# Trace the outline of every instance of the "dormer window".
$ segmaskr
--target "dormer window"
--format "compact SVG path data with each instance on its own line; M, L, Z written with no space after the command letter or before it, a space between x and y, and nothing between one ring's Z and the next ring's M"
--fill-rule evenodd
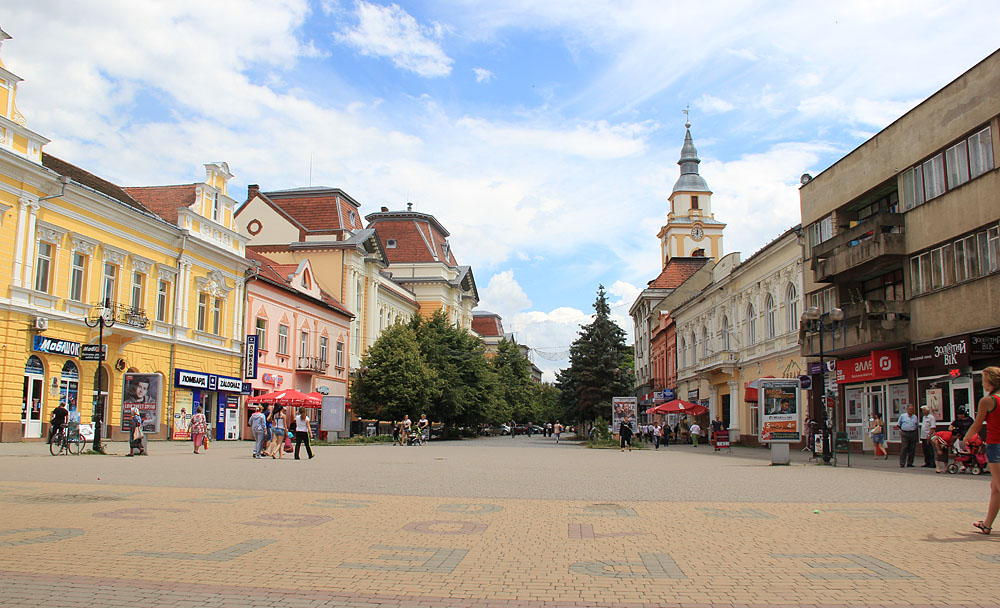
M396 248L398 242L394 239L388 239L386 242L386 248Z
M213 193L212 210L212 221L218 221L220 212L219 193Z
M311 289L311 283L308 272L303 272L301 279L301 286L305 289Z
M352 228L356 223L356 214L353 210L349 212L349 222Z

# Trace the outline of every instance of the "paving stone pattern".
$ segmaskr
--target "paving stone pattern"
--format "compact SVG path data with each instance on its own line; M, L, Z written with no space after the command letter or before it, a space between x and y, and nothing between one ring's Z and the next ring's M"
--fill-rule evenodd
M729 459L730 500L691 500L698 488L685 488L685 500L628 500L597 482L584 498L533 497L512 498L506 485L486 501L483 490L467 494L442 477L438 495L404 495L395 486L433 458L454 458L492 473L501 465L488 449L479 461L466 446L319 448L312 462L261 463L215 445L207 456L171 455L166 445L147 459L103 459L112 482L26 482L8 474L10 466L81 465L81 478L98 457L28 459L0 456L0 606L307 607L490 608L624 606L996 606L1000 597L1000 537L974 534L968 522L986 506L988 478L969 483L905 472L812 470L823 482L800 481L803 500L741 501L742 486L756 484L753 496L779 492L782 472L753 459ZM587 450L563 443L558 450L640 466L636 483L673 484L670 464L713 466L719 458L709 454L672 461L640 453ZM381 481L392 493L307 490L298 471L332 473L349 460L354 467L378 467L387 462ZM535 476L538 485L554 484L565 473L562 452L526 443L510 451L504 466L520 468L509 477ZM209 487L203 477L188 487L156 471L209 461L209 468L232 469L232 475L258 478L247 490ZM879 501L896 483L913 485L911 501ZM836 501L822 500L832 480L838 482Z

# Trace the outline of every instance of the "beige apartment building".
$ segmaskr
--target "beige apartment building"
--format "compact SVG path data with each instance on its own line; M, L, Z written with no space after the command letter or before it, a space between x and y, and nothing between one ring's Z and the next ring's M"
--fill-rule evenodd
M826 401L839 432L846 434L853 450L870 449L869 422L876 412L888 417L890 449L900 440L895 421L908 404L933 406L941 429L953 419L959 408L972 408L981 396L980 373L985 366L1000 364L1000 173L996 169L1000 108L1000 50L983 60L814 178L802 176L801 201L802 221L808 239L804 249L806 306L815 306L822 315L823 331L802 331L801 354L816 362L821 355L835 360L835 398ZM813 413L821 412L818 395L813 395Z

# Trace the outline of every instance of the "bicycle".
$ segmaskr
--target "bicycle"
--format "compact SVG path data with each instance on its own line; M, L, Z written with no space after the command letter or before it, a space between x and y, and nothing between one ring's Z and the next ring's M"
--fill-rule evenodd
M64 453L77 455L81 454L85 441L80 434L78 430L74 433L67 432L68 429L61 427L54 432L52 439L49 443L49 450L51 455L56 456Z

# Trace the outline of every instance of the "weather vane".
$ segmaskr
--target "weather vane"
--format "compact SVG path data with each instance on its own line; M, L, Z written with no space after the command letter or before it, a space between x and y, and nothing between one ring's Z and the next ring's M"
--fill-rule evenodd
M690 128L689 115L689 110L690 106L688 104L685 109L681 111L685 114L685 126L686 128Z

